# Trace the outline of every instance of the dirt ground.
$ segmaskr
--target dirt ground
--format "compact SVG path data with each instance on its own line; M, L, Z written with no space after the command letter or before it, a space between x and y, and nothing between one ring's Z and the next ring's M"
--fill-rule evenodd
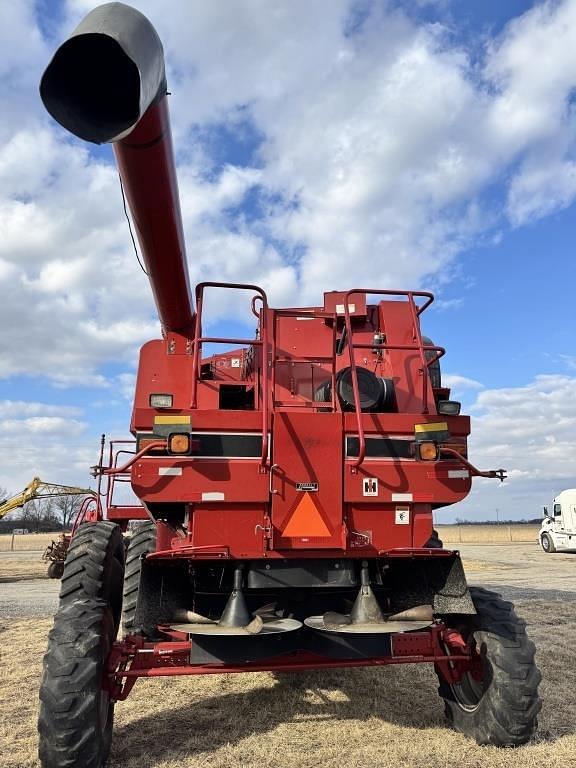
M576 629L576 556L542 554L534 545L484 546L479 549L461 545L471 583L495 586L507 596L514 595L518 613L528 621L529 631L538 648L538 663L543 673L541 692L544 704L535 742L514 751L481 747L446 727L433 671L424 665L375 669L286 674L258 673L139 681L127 702L118 703L110 768L307 768L311 766L365 768L442 768L456 761L460 768L576 768L576 672L572 647ZM51 620L46 615L55 603L59 582L39 580L0 584L0 698L8 715L0 718L1 768L36 767L36 738L37 694L42 657ZM39 597L34 590L51 591L46 603L37 602L35 618L8 618L29 609L28 604ZM6 587L15 587L10 607L2 601Z

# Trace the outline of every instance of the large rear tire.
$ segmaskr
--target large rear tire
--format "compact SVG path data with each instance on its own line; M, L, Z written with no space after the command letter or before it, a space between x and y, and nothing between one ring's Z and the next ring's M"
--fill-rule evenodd
M529 741L537 728L537 715L542 705L537 692L541 676L534 659L535 647L526 635L525 622L517 618L512 604L501 599L500 595L480 588L469 588L477 613L463 632L481 655L483 678L480 682L467 672L458 684L448 684L439 672L439 694L444 699L446 715L454 728L475 739L478 744L505 747L518 746Z
M137 634L149 636L154 632L155 627L147 626L144 622L136 623L136 612L143 558L156 549L156 524L151 521L145 521L137 526L130 540L126 556L126 569L124 582L122 623L124 636Z
M49 638L40 690L39 735L39 756L43 768L102 768L110 751L114 704L102 684L106 662L117 633L120 620L124 563L124 548L120 529L114 524L104 521L83 525L74 536L65 563L59 606Z

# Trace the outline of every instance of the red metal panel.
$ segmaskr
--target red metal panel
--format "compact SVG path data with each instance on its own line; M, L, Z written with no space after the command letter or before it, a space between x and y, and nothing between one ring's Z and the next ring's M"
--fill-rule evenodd
M401 547L411 547L413 540L412 532L413 526L413 518L411 506L406 504L386 505L351 504L348 508L348 524L350 545L355 549L369 551L373 554L379 551ZM397 509L408 510L405 516L406 523L399 524L395 522ZM365 543L358 534L365 536Z
M194 547L213 546L227 546L232 557L243 558L261 557L264 551L265 505L233 504L220 505L214 504L195 505L192 512L192 538Z
M366 294L361 292L353 293L347 296L347 292L332 291L324 293L324 311L335 314L339 316L344 316L344 305L347 300L349 306L348 308L350 316L355 317L366 316Z
M189 409L191 388L191 356L184 353L184 345L176 343L183 337L174 337L174 353L168 353L169 346L165 340L155 340L148 342L141 348L131 428L132 431L141 430L150 430L155 415L161 412L150 408L149 397L151 393L173 394L173 409L169 412L176 412Z
M282 359L328 357L331 361L334 352L333 329L322 319L309 316L278 316L274 315L275 331L276 357Z
M276 413L274 427L273 454L274 471L272 478L273 491L272 504L273 543L274 549L310 549L343 548L345 544L342 514L342 415L335 413L317 413L312 417L305 413ZM317 484L317 490L298 490L297 484ZM293 535L282 535L285 529ZM309 520L309 534L305 527Z
M387 350L392 367L398 410L405 413L417 413L422 411L422 379L420 354L417 349L413 351L399 350ZM403 301L384 301L379 304L380 327L385 331L387 345L415 345L417 342L410 304ZM428 406L431 413L436 413L431 385L428 380Z
M344 502L369 503L377 505L393 502L448 504L455 503L464 499L470 491L471 477L460 476L463 472L456 462L448 461L434 462L418 462L414 460L385 460L367 459L359 469L354 471L350 464L346 463L344 474ZM368 479L377 480L377 494L367 497L364 491L364 482ZM448 472L456 472L457 477L449 477Z
M413 436L415 424L420 424L440 421L447 422L450 433L455 436L466 436L470 434L470 418L466 416L446 416L430 415L401 413L368 413L362 414L362 425L366 433L399 434L404 433L409 436ZM356 425L356 414L347 412L344 416L345 430L347 434L357 434Z
M138 520L150 520L148 513L140 506L111 506L106 511L106 518L111 521Z
M399 503L373 505L360 503L348 505L347 521L349 533L348 538L350 548L355 550L373 554L396 548L423 547L432 535L432 514L430 504Z
M241 459L229 460L207 460L190 458L158 457L143 458L135 463L132 469L132 487L135 493L146 502L192 502L196 501L251 502L267 502L269 497L268 475L260 472L259 460L245 460ZM212 494L218 494L217 498Z
M432 535L433 527L432 511L430 505L422 504L413 504L413 547L423 547L429 540Z

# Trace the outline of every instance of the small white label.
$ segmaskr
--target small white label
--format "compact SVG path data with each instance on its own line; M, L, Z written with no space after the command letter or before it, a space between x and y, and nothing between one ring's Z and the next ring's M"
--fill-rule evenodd
M336 314L340 315L344 315L345 313L345 308L344 304L337 304L336 307ZM355 304L349 302L348 306L348 310L350 314L353 314L356 310Z
M234 368L240 368L240 362L241 364L240 358L231 358L231 367Z
M378 479L374 478L363 478L363 496L372 496L370 497L378 496Z
M158 472L158 476L182 476L182 467L159 467Z
M222 492L203 492L201 497L202 501L223 501L225 498L225 494Z
M469 478L470 475L468 470L448 470L448 478L458 478L465 479Z
M413 494L409 493L397 493L392 495L392 501L399 502L413 502Z
M406 506L407 507L396 507L395 512L395 523L399 525L408 525L410 522L410 508Z

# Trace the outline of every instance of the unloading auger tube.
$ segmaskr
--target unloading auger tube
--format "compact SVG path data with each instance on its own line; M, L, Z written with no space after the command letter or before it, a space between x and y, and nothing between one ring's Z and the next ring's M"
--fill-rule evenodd
M164 331L192 335L194 314L191 296L169 121L163 48L155 29L145 16L135 9L120 3L110 3L94 8L57 51L42 77L40 92L45 107L60 124L77 137L99 144L112 141L122 182L136 228L144 261Z

